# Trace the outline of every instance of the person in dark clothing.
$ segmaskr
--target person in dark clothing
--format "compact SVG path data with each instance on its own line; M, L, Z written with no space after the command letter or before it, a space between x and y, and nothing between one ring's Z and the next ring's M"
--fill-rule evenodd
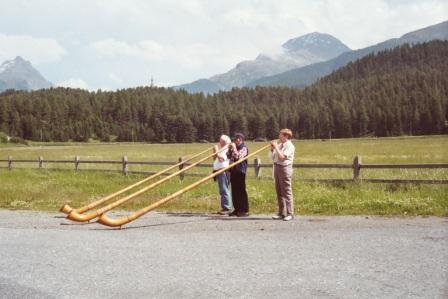
M248 197L246 189L246 181L245 183L247 167L248 164L246 159L245 161L231 168L230 173L231 190L234 208L233 212L228 215L231 216L245 217L249 215L249 208ZM229 149L227 153L231 164L241 159L245 158L248 154L248 149L244 143L244 135L241 133L236 133L234 138L234 142L229 145Z

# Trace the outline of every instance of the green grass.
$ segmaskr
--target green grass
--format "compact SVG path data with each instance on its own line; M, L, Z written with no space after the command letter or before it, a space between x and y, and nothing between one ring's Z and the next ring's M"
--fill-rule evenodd
M448 186L372 184L324 184L295 182L293 187L296 201L296 213L303 214L341 215L348 214L403 215L429 215L448 216ZM76 172L69 170L37 170L23 169L11 171L3 169L0 172L1 181L0 190L0 208L57 211L63 203L68 202L73 206L78 207L124 187L142 178L142 175L130 175L126 177L118 173L106 172L84 171ZM200 187L162 207L159 211L212 212L219 210L219 198L217 194L217 185L213 182L208 182ZM248 179L247 186L252 213L276 213L275 193L272 181ZM123 207L126 210L135 210L180 189L193 182L195 178L187 177L182 183L176 178L156 189L147 193Z
M352 139L340 139L328 141L312 140L295 140L296 150L296 163L351 163L355 155L362 155L364 163L427 163L448 162L448 136L429 136L425 137L368 138ZM143 160L154 161L159 160L174 161L180 156L197 152L212 145L210 144L175 144L113 143L109 144L99 143L31 143L31 146L15 145L5 145L0 148L0 159L5 159L9 155L17 159L36 159L40 156L50 159L73 159L77 155L86 160L118 160L124 155L128 156L129 160ZM263 145L263 143L247 142L249 149L253 150ZM262 160L267 161L266 156L261 155Z
M306 183L295 181L293 186L297 213L302 214L342 215L350 214L399 215L429 215L448 216L448 186L436 185L408 185L360 183L332 184ZM145 177L142 175L130 175L126 177L117 172L93 171L72 171L73 165L67 165L58 170L17 168L18 163L13 170L0 169L0 208L57 211L63 203L68 202L73 206L78 207L124 187ZM354 155L362 155L364 163L437 163L448 162L448 136L434 136L430 137L355 139L324 141L295 141L296 149L296 163L351 163ZM41 155L50 159L73 159L76 154L87 160L117 160L126 154L130 160L163 161L176 161L179 156L197 152L210 146L206 144L159 145L154 144L33 144L29 146L0 146L0 160L10 155L17 159L34 159ZM216 183L209 182L158 209L164 211L214 212L219 209L219 202ZM276 213L276 204L274 186L272 180L256 180L252 178L254 170L250 170L247 185L252 213ZM364 178L448 179L447 170L408 170L365 170L361 173ZM123 207L127 210L135 210L178 190L198 178L187 177L182 183L176 178L151 191ZM351 170L343 170L295 169L294 178L351 178ZM147 166L143 167L131 165L131 170L157 170L161 167ZM85 169L106 167L111 169L111 165L81 165ZM203 174L210 173L210 168L197 168L194 172ZM263 143L248 143L250 150L262 147ZM263 169L264 177L270 177L271 169ZM264 153L261 157L263 163L269 163ZM36 167L36 163L21 166Z

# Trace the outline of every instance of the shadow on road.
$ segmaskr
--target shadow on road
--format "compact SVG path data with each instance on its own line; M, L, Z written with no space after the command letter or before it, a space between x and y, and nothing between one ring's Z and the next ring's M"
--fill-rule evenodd
M79 222L65 223L66 222L60 223L60 225L67 226L77 226L88 225L96 223L98 221L92 221L88 222L83 222L81 223Z
M260 220L264 220L275 221L270 217L255 217L251 216L245 217L231 217L224 215L215 214L195 213L177 213L169 212L171 213L166 213L167 216L176 217L201 217L206 219L207 220L213 220L234 221L249 221Z
M134 226L130 226L114 228L107 227L101 228L93 228L88 230L95 230L99 231L104 230L108 231L113 230L128 230L145 228L154 227L164 226L189 223L199 222L201 220L190 220L188 221L182 221L163 223L150 224L144 225Z

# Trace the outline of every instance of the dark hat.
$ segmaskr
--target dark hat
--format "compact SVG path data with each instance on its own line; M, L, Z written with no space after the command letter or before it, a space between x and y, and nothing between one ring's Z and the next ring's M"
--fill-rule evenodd
M241 138L239 139L244 140L245 137L244 136L242 133L235 133L234 136L233 140L238 139L236 138Z

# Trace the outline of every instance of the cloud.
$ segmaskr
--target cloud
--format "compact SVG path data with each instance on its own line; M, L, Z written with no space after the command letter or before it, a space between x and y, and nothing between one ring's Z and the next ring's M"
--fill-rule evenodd
M6 60L11 59L17 56L21 56L30 61L34 64L37 65L55 62L59 61L67 52L56 40L48 38L39 38L26 35L7 35L0 33L0 62Z
M219 59L223 53L218 49L204 43L195 43L177 46L172 44L163 44L153 40L142 40L132 43L109 38L104 40L96 41L91 44L92 48L101 56L109 58L122 59L127 58L142 59L148 62L161 62L168 61L175 62L184 67L193 68L201 67L212 59Z
M288 4L281 7L286 16L295 16L303 22L304 26L300 32L301 34L316 31L332 34L353 49L366 47L395 37L399 37L405 33L448 20L448 2L440 0L429 0L425 1L411 0L407 1L399 0L371 0L367 1L351 0L342 1L298 1L295 5L291 3L294 8L287 11ZM273 20L273 24L277 23Z
M223 56L225 56L221 49L212 46L204 43L195 43L182 46L175 47L170 45L170 50L169 52L170 58L176 61L183 66L192 68L201 67L210 63L213 61L217 62L222 60Z
M57 86L61 87L78 88L82 89L89 90L89 87L87 83L83 80L79 78L72 78L68 79L58 83Z
M253 7L247 7L243 8L239 7L233 10L229 10L224 16L225 21L230 24L237 24L248 27L257 28L265 24L270 23L272 15L266 12L260 10L256 7L252 6Z
M57 82L69 78L82 78L92 88L108 86L113 89L148 84L152 75L156 82L180 84L228 71L240 61L254 59L260 52L275 56L282 52L280 45L289 39L315 31L332 34L353 49L365 47L448 19L448 0L342 0L338 1L320 0L311 1L307 0L218 0L214 1L200 0L126 0L91 0L87 1L53 0L26 1L22 0L0 0L0 59L10 59L20 54L34 63L43 64L38 68L50 81ZM29 42L18 43L13 37L33 40ZM46 63L58 61L57 65ZM53 39L40 38L44 35Z
M124 81L123 80L121 77L112 72L111 74L110 72L108 77L113 81L118 84L123 84Z
M92 44L93 49L97 51L101 55L112 58L117 57L124 56L140 58L145 60L152 61L158 61L163 59L165 54L164 50L162 45L154 41L150 40L143 40L133 44L109 38L104 40L97 41Z

